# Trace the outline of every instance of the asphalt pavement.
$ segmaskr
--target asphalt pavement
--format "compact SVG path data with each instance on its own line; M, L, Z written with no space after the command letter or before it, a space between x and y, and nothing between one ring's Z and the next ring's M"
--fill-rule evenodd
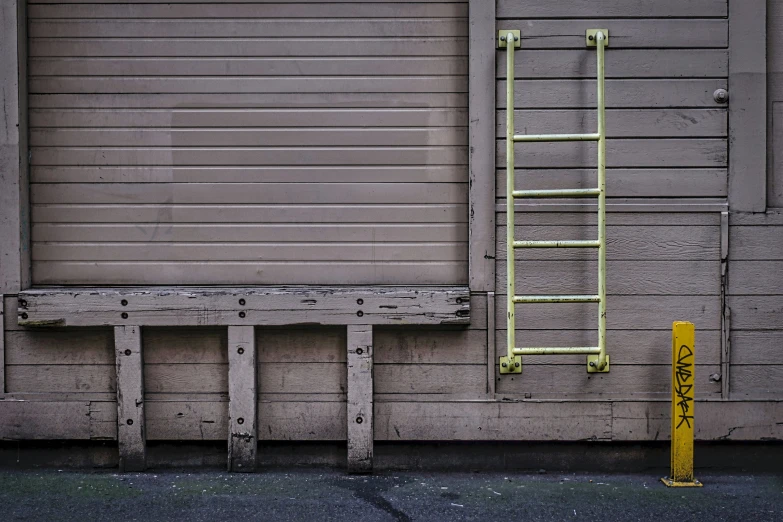
M50 469L18 471L0 469L0 520L92 521L159 520L214 521L218 520L343 521L544 521L599 520L603 522L624 521L783 521L783 474L699 474L703 488L669 489L660 482L660 473L638 474L540 473L456 473L384 472L369 476L351 476L336 470L261 471L255 474L232 474L215 471L172 471L123 474L109 471L90 472Z

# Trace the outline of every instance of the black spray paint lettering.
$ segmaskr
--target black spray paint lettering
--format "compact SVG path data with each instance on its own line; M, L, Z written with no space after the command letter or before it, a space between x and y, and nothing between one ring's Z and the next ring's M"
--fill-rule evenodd
M692 428L691 420L693 419L693 414L689 415L693 399L687 395L693 391L693 373L691 369L692 366L693 350L686 345L682 345L679 349L677 359L675 374L675 392L677 401L676 405L679 409L679 422L675 428L679 428L684 422L690 428Z

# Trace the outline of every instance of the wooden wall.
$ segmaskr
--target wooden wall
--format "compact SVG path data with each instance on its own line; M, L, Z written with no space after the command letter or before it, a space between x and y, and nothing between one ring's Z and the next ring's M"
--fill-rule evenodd
M522 29L522 50L517 53L517 133L586 132L594 129L594 49L584 48L584 29L609 28L611 45L607 51L608 212L608 343L611 373L587 375L584 357L526 357L522 376L498 376L496 362L505 349L505 228L496 227L497 295L474 294L469 328L376 328L374 338L375 440L655 440L668 438L671 321L692 320L697 326L697 438L704 440L783 439L783 278L783 217L775 209L763 214L732 214L727 229L721 216L728 197L728 118L726 106L715 102L712 92L729 84L728 1L724 0L664 0L653 2L500 0L497 4L497 29ZM111 328L27 330L16 325L16 300L12 294L5 298L5 400L0 403L0 437L116 439L115 371ZM256 329L258 356L258 437L263 440L346 440L346 331L341 326ZM150 440L225 440L228 426L227 332L221 328L146 329L143 334L147 435ZM592 144L517 145L518 188L592 187L596 152ZM596 287L594 252L543 251L521 254L517 265L518 289L527 293L585 293ZM596 308L592 305L519 306L516 333L519 344L577 345L595 343ZM554 206L519 205L515 234L518 239L585 239L595 237L594 209L566 201ZM504 141L497 139L497 223L505 224ZM504 134L505 50L497 59L497 138ZM728 249L728 279L721 277L722 251ZM727 316L730 322L730 351L721 337Z
M606 52L607 154L607 262L608 350L612 360L610 374L586 374L584 356L524 357L522 376L496 376L498 395L516 398L666 398L669 388L671 322L690 319L698 328L698 395L704 398L721 397L721 383L707 376L720 373L721 351L721 232L719 211L699 212L698 202L727 196L727 108L713 100L713 91L728 86L728 22L725 2L652 2L644 4L611 1L542 3L522 0L501 0L497 5L497 29L522 29L521 48L515 54L515 104L516 134L595 132L595 48L585 48L584 31L591 28L609 29L609 46ZM535 189L595 186L596 145L565 142L561 144L516 144L516 188ZM597 292L595 251L589 250L546 250L517 252L516 287L519 294L588 294ZM587 346L596 344L597 305L573 304L516 305L517 345L522 346ZM594 206L567 205L517 203L515 237L519 239L593 239L597 236ZM497 56L497 252L497 356L505 354L506 321L505 270L506 249L505 178L505 50ZM665 210L678 202L686 203L676 213ZM637 202L636 212L622 212Z

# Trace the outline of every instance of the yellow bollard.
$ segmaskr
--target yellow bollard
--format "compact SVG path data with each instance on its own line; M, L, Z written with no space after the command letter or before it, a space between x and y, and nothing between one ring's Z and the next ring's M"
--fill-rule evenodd
M674 322L672 334L672 393L671 416L671 477L661 479L663 483L670 487L702 487L701 483L694 478L693 465L694 444L695 366L695 328L693 323L687 322Z

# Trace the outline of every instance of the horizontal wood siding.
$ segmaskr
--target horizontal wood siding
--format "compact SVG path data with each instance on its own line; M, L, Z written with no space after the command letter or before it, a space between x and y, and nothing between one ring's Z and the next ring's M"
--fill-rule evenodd
M713 92L728 85L728 25L726 0L633 2L591 1L536 2L525 0L500 0L497 4L497 30L520 29L522 46L515 54L515 134L593 133L596 129L596 50L585 46L585 29L605 28L610 31L606 62L607 201L633 202L635 198L664 198L669 202L727 197L728 123L726 106L714 102ZM719 399L722 385L708 377L720 372L721 354L721 234L719 214L607 213L607 347L612 366L609 374L586 374L584 356L524 356L522 375L501 376L495 371L497 396L513 399L667 398L670 391L670 340L672 320L691 320L698 326L698 396ZM518 143L515 147L516 189L588 188L596 186L597 149L594 143ZM516 293L521 294L593 294L597 292L597 263L595 249L522 249L516 251ZM597 304L521 304L516 306L517 346L596 346ZM497 210L495 363L506 351L506 109L506 50L499 50L496 61L496 186ZM526 201L516 212L514 237L518 240L584 240L596 238L596 216L590 213L534 212L549 201Z
M29 63L33 279L37 284L463 284L468 278L468 204L467 145L468 5L466 1L304 2L49 2L29 1Z
M730 384L731 396L736 398L751 397L755 399L783 399L783 222L780 211L771 210L766 213L752 214L732 214L730 230L728 305L731 315L731 380Z

